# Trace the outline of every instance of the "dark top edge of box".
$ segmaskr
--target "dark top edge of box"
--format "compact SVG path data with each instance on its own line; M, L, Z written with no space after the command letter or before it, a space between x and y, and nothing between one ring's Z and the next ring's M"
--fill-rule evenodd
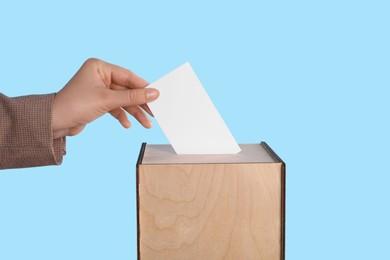
M269 154L275 161L275 162L279 162L285 164L284 162L273 150L266 142L262 141L260 144Z
M146 142L143 142L141 146L139 154L136 165L137 167L141 164L143 159L146 146Z

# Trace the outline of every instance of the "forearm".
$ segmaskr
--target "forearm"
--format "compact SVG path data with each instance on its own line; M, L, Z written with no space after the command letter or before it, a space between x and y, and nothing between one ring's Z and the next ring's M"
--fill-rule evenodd
M60 164L65 153L65 138L53 139L52 126L52 105L54 94L25 96L13 98L8 98L0 93L0 169L13 168L18 168Z

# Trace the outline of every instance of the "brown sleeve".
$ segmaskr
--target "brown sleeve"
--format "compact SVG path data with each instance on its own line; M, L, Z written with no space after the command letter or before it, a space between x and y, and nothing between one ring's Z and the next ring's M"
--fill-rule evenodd
M55 94L25 96L10 98L0 93L0 169L29 167L61 164L63 156L65 153L65 138L60 138L53 140L53 136L51 126L51 118L52 112L51 110L53 98Z

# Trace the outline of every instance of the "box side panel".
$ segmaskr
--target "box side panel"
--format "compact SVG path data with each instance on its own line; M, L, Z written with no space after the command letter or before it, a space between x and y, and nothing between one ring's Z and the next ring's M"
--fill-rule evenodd
M139 169L139 206L138 210L139 218L139 255L141 260L148 259L281 259L281 253L281 187L281 163L268 163L266 164L210 164L178 165L143 165Z
M281 259L285 259L285 235L286 209L286 165L284 162L274 151L266 142L261 142L261 147L262 145L266 151L273 157L275 161L281 163Z
M281 165L281 259L285 260L285 241L286 241L285 237L285 233L286 227L285 229L286 215L286 166L284 162Z

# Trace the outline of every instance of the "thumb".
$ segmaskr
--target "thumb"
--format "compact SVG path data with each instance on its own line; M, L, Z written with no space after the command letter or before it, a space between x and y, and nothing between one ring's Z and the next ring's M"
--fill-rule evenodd
M142 89L119 90L110 90L110 98L106 101L108 101L107 107L111 110L120 107L132 106L137 105L141 105L153 101L157 99L159 95L159 90L152 88L144 88Z

